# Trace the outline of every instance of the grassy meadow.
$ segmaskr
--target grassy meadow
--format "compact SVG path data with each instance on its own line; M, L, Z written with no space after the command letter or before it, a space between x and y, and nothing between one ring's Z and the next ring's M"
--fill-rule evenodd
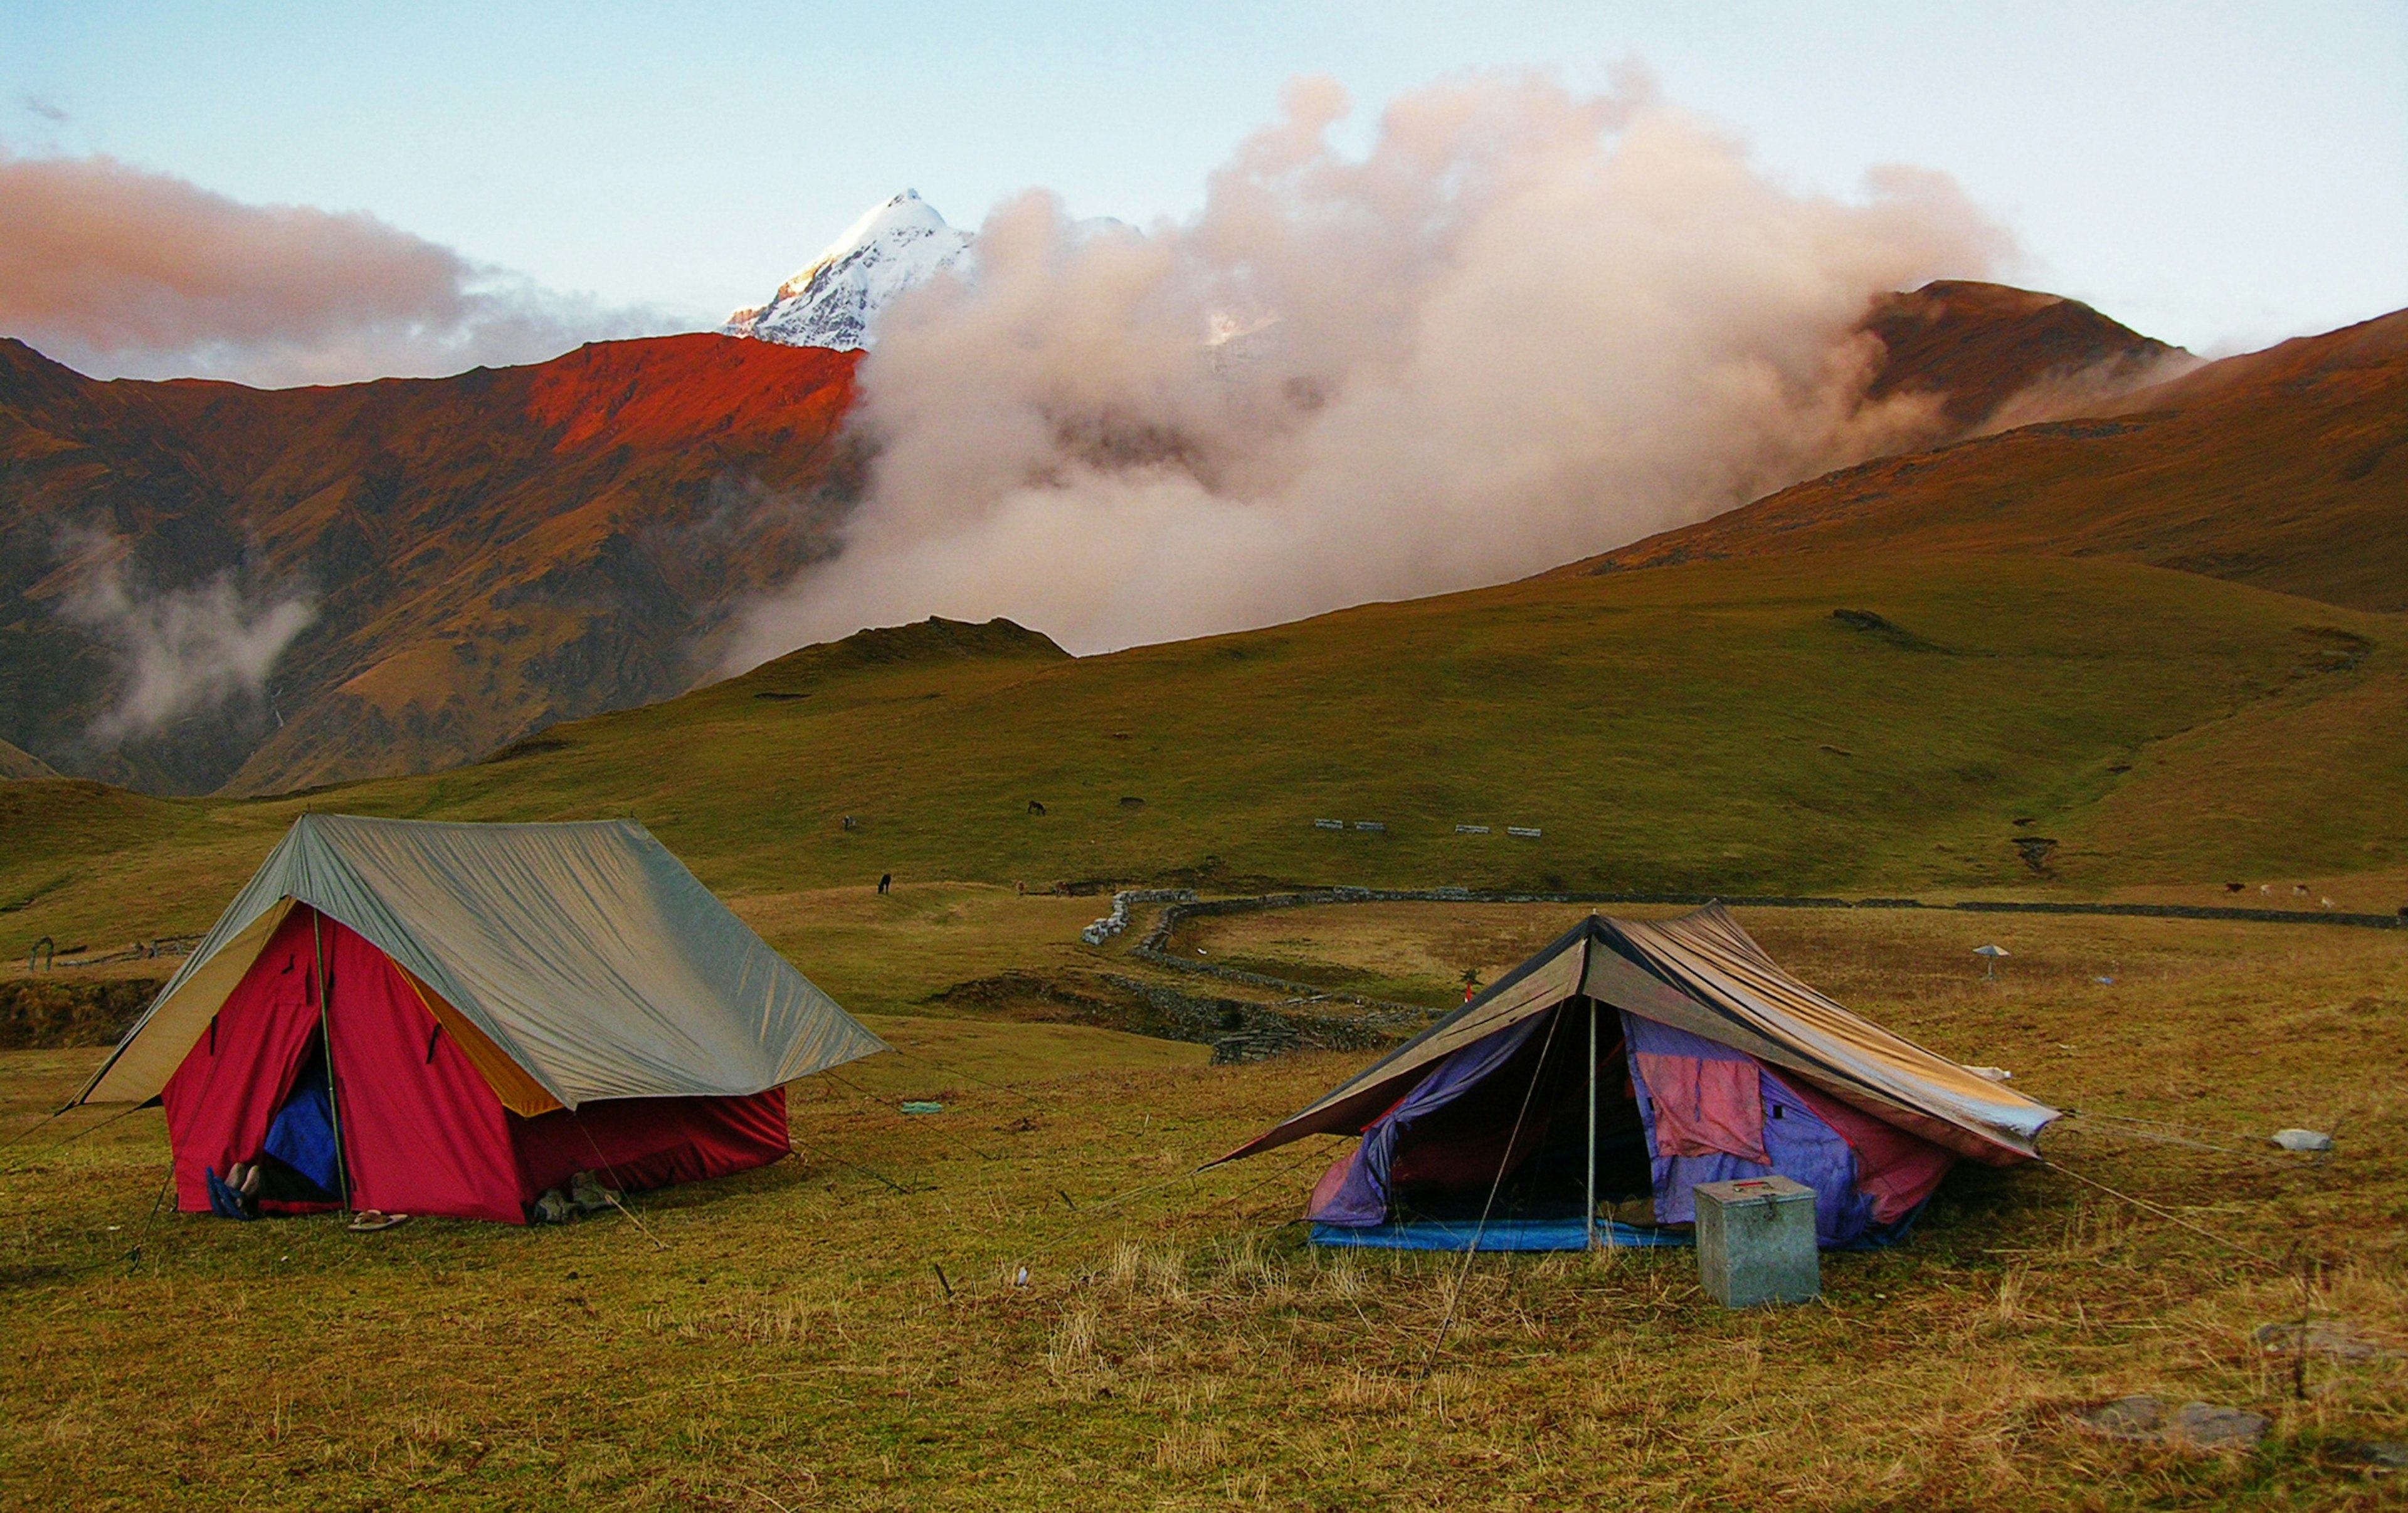
M1201 1049L1072 1025L995 1022L909 1002L939 978L1111 965L1116 952L1068 945L1089 901L1020 898L990 886L747 904L757 922L830 984L894 979L869 1021L902 1049L793 1088L795 1158L742 1178L642 1196L636 1212L544 1231L429 1220L364 1237L320 1220L238 1225L148 1212L165 1168L159 1115L85 1113L0 1158L0 1505L23 1507L924 1509L932 1508L2178 1507L2395 1506L2401 1487L2351 1463L2348 1441L2403 1436L2408 1384L2408 937L2386 932L2156 921L1750 910L1742 921L1799 973L1949 1055L2008 1065L2029 1092L2078 1112L2044 1142L2063 1169L1959 1170L1903 1249L1825 1258L1826 1299L1804 1308L1728 1314L1703 1299L1687 1252L1479 1258L1323 1253L1292 1222L1332 1140L1198 1174L1196 1167L1344 1078L1362 1058L1322 1053L1212 1068ZM1334 906L1196 921L1179 944L1333 978L1370 972L1435 991L1512 962L1578 912L1538 906ZM2275 1422L2258 1451L2195 1454L2093 1438L2070 1420L2091 1404L2140 1392L2257 1408ZM0 1119L12 1133L73 1084L98 1050L0 1053ZM2252 1335L2302 1311L2393 1352L2358 1360L2266 1352ZM2329 1159L2282 1156L2261 1135L2295 1122L2340 1132ZM1985 984L1970 947L1994 938L2016 953ZM942 1115L902 1116L904 1098L941 1099Z
M2401 1489L2352 1464L2348 1443L2408 1434L2408 932L2144 920L1776 909L1742 915L1779 958L1870 1016L2075 1111L2045 1142L2058 1166L1954 1175L1906 1248L1828 1258L1822 1304L1732 1315L1704 1301L1686 1252L1483 1259L1317 1252L1294 1222L1333 1141L1198 1173L1198 1166L1340 1080L1365 1058L1326 1052L1214 1068L1205 1049L1115 1030L1108 973L1254 997L1077 941L1112 883L1308 884L2174 901L2389 913L2408 898L2408 665L2400 620L2129 563L1795 557L1552 578L1077 661L1011 626L913 626L811 649L669 703L554 728L472 767L277 798L163 800L64 778L0 783L0 976L43 935L67 953L201 931L304 809L479 821L638 817L763 935L897 1048L793 1089L794 1159L743 1178L643 1196L637 1213L544 1231L426 1220L367 1237L322 1220L236 1225L150 1213L166 1158L159 1114L79 1111L0 1152L0 1507L1279 1508L2379 1506ZM1295 981L1440 1007L1518 961L1582 911L1548 906L1372 905L1193 920L1174 949ZM2090 1437L2073 1413L2134 1392L2254 1407L2275 1420L2260 1450L2200 1456ZM32 1127L103 1053L0 1050L0 1140ZM2306 1311L2372 1345L2357 1357L2269 1355L2253 1332ZM2341 1133L2329 1159L2284 1156L2263 1135L2292 1123ZM166 967L63 965L53 983ZM1993 941L2014 953L1986 983L1971 949ZM2016 843L2055 841L2036 871Z
M1283 882L1584 890L2142 896L2155 890L2307 880L2341 906L2393 910L2408 870L2408 659L2398 616L2361 613L2177 572L2102 561L1794 558L1533 581L1434 599L1365 607L1287 626L1070 661L1039 638L990 627L911 627L807 650L668 703L554 728L481 764L267 800L161 800L65 779L0 784L0 953L20 954L39 936L98 946L201 930L303 808L467 821L638 817L723 895L787 894L897 878L1029 887L1154 880L1234 889ZM2056 840L2042 873L2025 865L2017 840ZM1385 833L1316 830L1314 819L1383 822Z

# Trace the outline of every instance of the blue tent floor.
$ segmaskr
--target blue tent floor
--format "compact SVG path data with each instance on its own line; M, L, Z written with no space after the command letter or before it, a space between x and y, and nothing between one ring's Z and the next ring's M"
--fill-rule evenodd
M1587 1248L1587 1229L1579 1218L1555 1220L1491 1220L1484 1226L1472 1220L1425 1220L1364 1227L1314 1223L1311 1230L1312 1243L1327 1247L1428 1250L1536 1251L1579 1251ZM1596 1231L1600 1248L1684 1247L1693 1243L1689 1231L1645 1229L1616 1223L1600 1223Z

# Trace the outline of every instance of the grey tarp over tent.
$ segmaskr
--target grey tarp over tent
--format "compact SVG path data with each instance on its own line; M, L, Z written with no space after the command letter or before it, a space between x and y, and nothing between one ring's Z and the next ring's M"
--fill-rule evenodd
M1670 921L1636 921L1591 916L1474 999L1318 1101L1222 1159L1230 1160L1268 1150L1312 1134L1357 1135L1441 1061L1485 1037L1580 997L1715 1042L1802 1078L1833 1097L1960 1155L1998 1165L2035 1157L2034 1139L2057 1112L1862 1019L1778 967L1718 904Z
M150 1099L161 1092L287 913L298 903L357 932L477 1030L512 1066L482 1067L515 1113L605 1099L752 1094L887 1048L777 954L636 821L471 825L305 814L79 1094L79 1102ZM511 1092L511 1069L533 1083Z

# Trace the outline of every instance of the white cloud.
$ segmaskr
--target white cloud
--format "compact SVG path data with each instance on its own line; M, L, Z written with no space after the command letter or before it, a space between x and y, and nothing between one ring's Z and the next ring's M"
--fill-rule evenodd
M1585 98L1535 75L1499 74L1455 79L1398 99L1359 159L1331 145L1346 97L1326 79L1291 85L1283 120L1240 144L1193 220L1144 229L1072 222L1054 197L1033 193L995 210L980 234L975 281L942 275L896 304L863 370L862 426L879 448L870 491L838 557L753 608L730 661L741 667L806 642L929 615L1015 618L1081 651L1269 623L1370 599L1418 595L1503 580L1695 519L1928 432L1930 402L1862 403L1878 346L1857 329L1870 297L1942 276L1979 276L2011 251L2010 240L1940 175L1892 169L1849 202L1798 193L1768 178L1726 133L1659 100L1645 79Z

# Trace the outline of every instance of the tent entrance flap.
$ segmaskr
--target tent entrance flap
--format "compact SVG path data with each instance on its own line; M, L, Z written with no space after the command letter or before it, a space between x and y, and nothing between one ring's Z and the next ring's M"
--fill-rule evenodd
M1577 998L1463 1048L1436 1063L1408 1095L1366 1132L1360 1153L1311 1213L1315 1220L1335 1226L1375 1227L1398 1217L1450 1221L1555 1220L1585 1229L1596 1203L1644 1197L1650 1178L1638 1109L1630 1100L1617 1021L1592 1041L1589 1005Z
M160 1092L171 1138L179 1207L187 1212L210 1211L208 1173L225 1174L236 1162L254 1162L263 1152L275 1121L312 1063L322 1080L322 1035L312 974L308 921L290 910L255 951L244 975L222 997L214 1012L194 1030L194 1043Z

